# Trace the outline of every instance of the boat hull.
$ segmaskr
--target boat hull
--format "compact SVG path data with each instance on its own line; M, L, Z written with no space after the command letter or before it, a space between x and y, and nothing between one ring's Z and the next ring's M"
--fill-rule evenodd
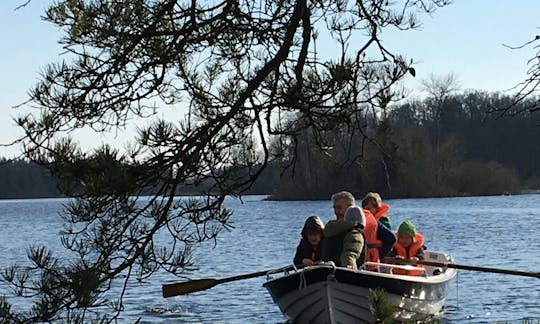
M397 308L397 315L402 319L413 319L418 315L434 315L440 312L449 289L449 283L456 273L456 269L446 269L440 274L426 277L398 275L361 270L354 270L326 265L318 265L276 278L269 278L264 286L270 293L274 301L288 318L298 324L307 323L373 323L376 319L372 313L370 299L371 291L377 288L383 289L389 302Z
M357 287L352 288L350 285L341 283L334 281L320 281L301 289L296 290L282 296L275 301L285 315L295 323L373 323L375 319L371 312L369 305L369 291L367 288Z

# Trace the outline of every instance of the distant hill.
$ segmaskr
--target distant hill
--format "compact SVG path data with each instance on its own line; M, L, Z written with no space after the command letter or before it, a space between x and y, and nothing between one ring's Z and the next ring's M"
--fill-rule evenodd
M29 161L21 160L8 160L4 158L0 158L0 195L0 199L50 198L56 198L64 196L58 188L58 180L52 176L44 167ZM265 170L257 181L245 194L271 194L273 186L273 173L269 170ZM201 192L201 188L187 187L179 189L177 195L186 195L197 194Z

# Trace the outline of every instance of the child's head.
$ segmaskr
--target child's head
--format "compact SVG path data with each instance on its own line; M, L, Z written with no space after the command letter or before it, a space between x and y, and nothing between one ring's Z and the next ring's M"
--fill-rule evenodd
M312 245L318 245L322 239L323 235L324 224L319 216L314 215L307 218L304 225L302 232L302 236Z
M313 246L315 246L319 244L322 239L323 235L322 229L319 228L319 229L312 228L307 230L307 239L309 243Z
M382 205L382 200L379 194L377 193L372 192L368 192L362 201L362 208L369 210L370 212L374 214L378 212L381 209Z
M407 220L402 223L401 224L398 229L398 243L405 247L409 247L415 240L416 234L416 226L409 220Z
M364 229L366 224L366 219L365 215L363 211L360 207L356 206L350 206L345 213L345 217L343 218L347 221L351 221L360 224Z

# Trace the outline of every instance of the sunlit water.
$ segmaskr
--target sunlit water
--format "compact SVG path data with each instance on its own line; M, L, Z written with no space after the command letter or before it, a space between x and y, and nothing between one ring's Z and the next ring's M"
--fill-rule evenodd
M457 263L538 272L540 268L540 195L521 195L517 196L387 200L392 208L390 214L394 229L405 219L412 219L426 238L426 245L433 250L444 251L452 255ZM305 217L314 214L320 215L325 222L334 217L330 201L298 201L284 202L264 201L262 196L247 196L242 201L230 199L226 204L235 211L232 221L235 228L220 235L216 247L212 244L203 244L196 252L196 265L200 270L191 274L190 278L217 278L281 267L291 263ZM208 290L187 295L165 299L161 296L161 284L178 280L168 274L158 274L145 282L131 286L125 298L126 309L121 318L121 322L131 323L139 319L143 323L283 323L285 319L263 286L264 277L222 284ZM443 323L468 323L521 322L525 319L540 319L540 280L536 278L468 271L461 271L453 282L446 303ZM0 267L25 259L27 246L34 244L43 244L58 248L61 223L58 213L64 200L58 199L37 200L0 200Z

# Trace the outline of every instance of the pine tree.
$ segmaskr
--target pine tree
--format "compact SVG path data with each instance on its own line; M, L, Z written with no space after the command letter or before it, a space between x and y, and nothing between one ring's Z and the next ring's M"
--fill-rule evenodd
M99 320L113 321L123 309L122 292L111 301L110 287L127 287L132 277L143 279L162 269L178 275L191 264L192 249L197 243L215 238L228 224L231 212L222 205L226 196L240 194L250 187L275 156L268 146L272 137L297 136L306 130L314 134L350 126L353 115L370 105L379 94L413 71L412 62L387 49L379 39L383 28L411 29L419 26L415 16L419 11L428 12L446 4L448 0L420 0L404 4L385 1L243 1L113 0L83 1L56 1L46 12L45 18L66 32L62 42L68 55L66 61L48 66L42 79L31 92L31 104L38 111L19 118L19 124L25 132L24 142L27 157L44 166L58 179L63 193L75 199L66 208L63 245L77 256L72 260L62 260L44 247L33 248L28 254L33 265L27 269L11 268L4 271L4 279L36 304L30 313L18 312L3 303L1 308L4 318L20 318L25 321L48 321L60 318L85 321L89 313L84 310L103 305L111 305L113 311L100 315ZM85 151L70 135L81 129L122 134L126 125L138 125L140 131L127 148L118 148L106 144ZM204 184L206 190L200 198L180 199L174 197L179 187ZM181 105L189 112L178 120L163 119L159 112ZM325 56L318 52L318 45L338 51ZM299 115L304 118L285 124L285 117ZM149 188L154 192L149 198L140 198Z

